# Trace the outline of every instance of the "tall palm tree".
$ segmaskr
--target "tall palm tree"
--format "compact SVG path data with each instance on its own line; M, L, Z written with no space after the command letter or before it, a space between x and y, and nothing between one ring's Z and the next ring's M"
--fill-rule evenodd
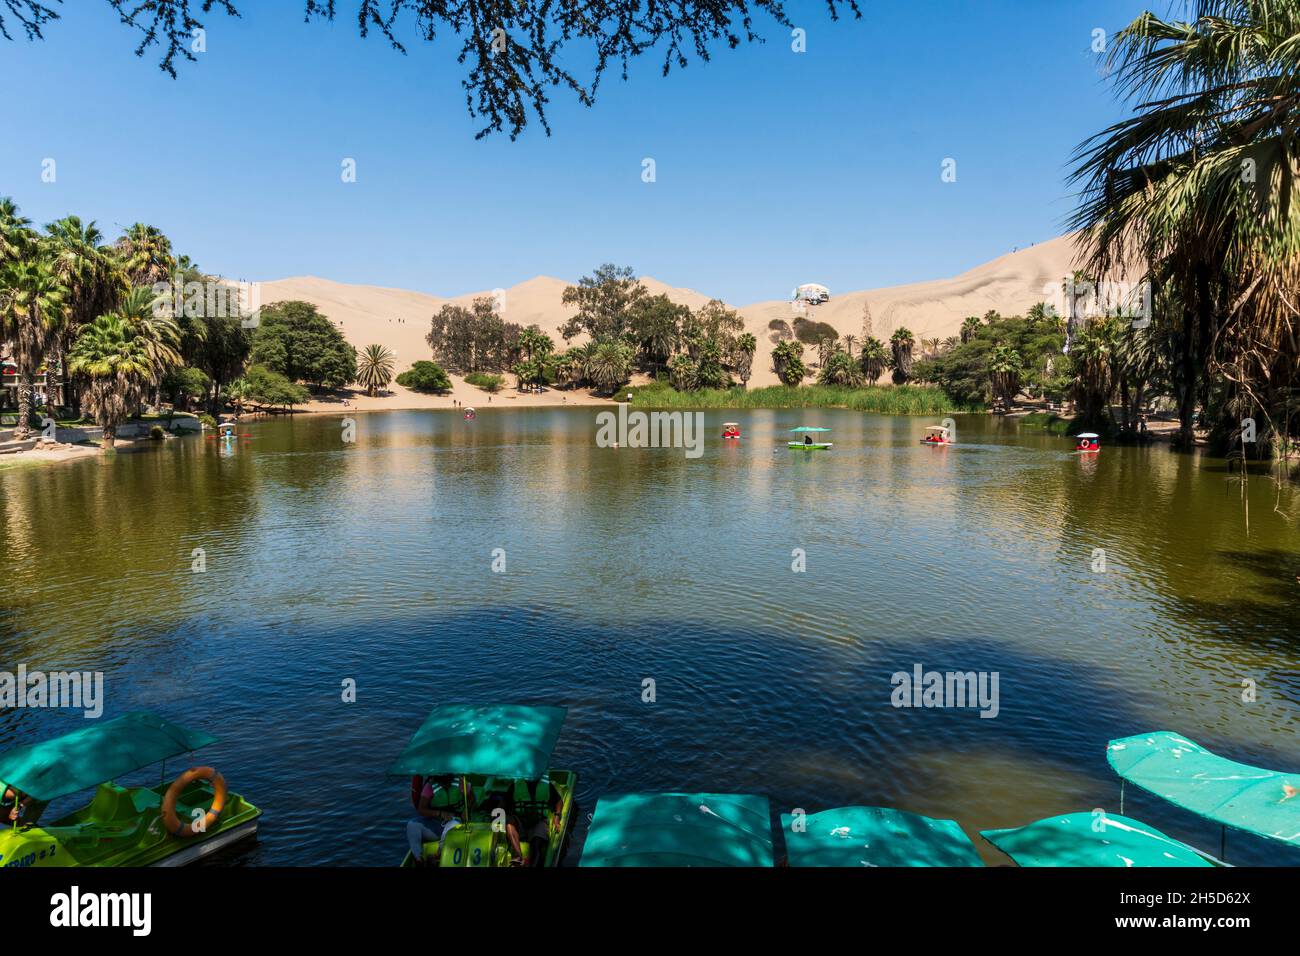
M554 351L554 341L537 326L533 325L521 330L519 338L519 346L527 361L531 362L536 358L542 358Z
M960 340L962 344L968 343L978 332L982 325L981 319L975 316L968 316L963 322L960 328Z
M137 286L126 293L116 314L130 325L134 334L141 342L149 358L151 369L148 383L153 389L153 405L159 404L162 379L170 370L183 364L180 329L169 313L165 298L156 295L151 287Z
M757 346L757 339L752 333L743 332L736 338L734 348L733 365L742 383L746 387L751 376L753 361Z
M129 282L133 286L147 285L152 286L169 280L177 266L170 240L157 227L135 222L114 245L121 260Z
M358 355L356 381L366 389L369 396L374 397L378 388L386 388L393 377L395 368L395 353L380 344L372 344L365 347Z
M31 224L30 220L20 215L18 207L10 197L0 197L0 262L18 257L26 247L27 242L34 238L29 228Z
M889 353L884 344L876 338L869 335L862 345L859 355L859 363L867 384L872 384L877 381L887 368L889 360Z
M1240 406L1285 419L1300 379L1294 300L1300 273L1300 143L1294 135L1300 111L1300 5L1274 0L1193 0L1187 23L1145 12L1112 38L1107 63L1119 94L1135 103L1135 114L1081 144L1074 178L1084 187L1073 225L1082 229L1088 270L1102 277L1118 277L1135 269L1157 284L1168 310L1153 318L1174 333L1181 442L1191 443L1197 400L1208 400L1207 377L1213 372L1225 377Z
M31 405L36 376L51 340L60 326L65 309L66 289L62 286L49 261L43 258L26 258L5 262L0 280L0 338L10 342L14 361L18 371L18 421L14 437L22 441L30 436Z
M80 328L97 316L115 308L127 288L123 270L109 248L103 246L103 237L93 221L84 225L78 216L67 216L46 226L46 243L56 275L67 290L67 308L64 323L52 343L46 366L53 371L57 365L67 379L61 358L75 339ZM63 381L58 388L71 392L70 383ZM65 403L69 395L63 394L58 397Z
M892 354L893 378L895 384L903 384L911 377L915 339L911 331L904 327L900 327L891 336L890 342Z
M83 329L68 355L68 367L88 380L82 402L103 430L104 446L110 449L114 446L117 427L131 415L142 399L144 388L154 371L149 345L138 332L137 326L122 314L110 313L99 317Z
M990 375L991 389L994 395L1005 407L1009 407L1020 389L1020 381L1024 366L1019 352L1013 347L1004 344L995 346L990 356L988 368Z

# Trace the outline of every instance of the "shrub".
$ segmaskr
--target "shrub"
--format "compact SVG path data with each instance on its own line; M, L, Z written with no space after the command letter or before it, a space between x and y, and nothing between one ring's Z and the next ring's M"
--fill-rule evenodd
M409 370L398 375L396 381L400 386L419 392L445 393L451 390L452 384L448 375L437 363L425 360L414 362Z
M166 436L164 429L159 425L156 424L150 427L149 435L150 439L157 441L163 440Z
M465 376L465 382L491 393L498 392L505 384L504 376L486 373L474 372Z

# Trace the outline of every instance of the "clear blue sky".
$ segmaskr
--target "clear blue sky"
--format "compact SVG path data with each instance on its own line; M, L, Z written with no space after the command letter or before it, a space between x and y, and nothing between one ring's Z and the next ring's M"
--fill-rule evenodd
M502 134L476 142L477 123L466 114L453 42L421 43L412 34L407 57L356 33L353 0L342 0L337 23L302 23L302 0L241 0L243 20L210 14L206 51L172 80L157 68L157 56L133 57L136 38L101 0L73 0L42 42L0 42L0 85L8 92L0 157L0 186L39 224L71 212L97 221L108 235L139 219L159 226L207 271L249 280L307 275L449 295L509 285L541 273L573 280L606 260L740 304L786 296L796 283L815 281L845 291L950 276L1012 249L1059 235L1073 204L1066 181L1070 152L1081 139L1123 115L1090 50L1093 28L1118 29L1145 6L1140 0L948 0L893 5L865 0L863 20L832 23L815 0L790 5L813 11L793 18L807 29L807 53L791 53L789 35L760 16L767 44L728 51L662 79L657 57L634 63L629 81L607 74L594 109L584 109L558 91L549 113L553 136L534 124L514 143ZM342 183L342 158L357 159L358 182ZM41 183L41 162L57 160L57 183ZM957 160L957 182L941 182L941 162ZM657 182L640 180L645 156L657 161Z

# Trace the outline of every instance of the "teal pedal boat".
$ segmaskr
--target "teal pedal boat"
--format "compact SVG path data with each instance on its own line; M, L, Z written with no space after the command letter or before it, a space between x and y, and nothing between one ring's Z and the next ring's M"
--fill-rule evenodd
M769 801L759 795L672 792L611 795L598 799L585 840L579 866L584 867L772 867L774 863Z
M0 828L0 867L124 867L184 865L255 834L261 811L237 794L227 792L223 777L210 767L188 769L173 782L149 787L124 787L112 781L148 766L165 761L216 742L210 734L191 731L148 712L131 712L48 741L19 747L0 756L0 795L6 794L5 819L16 803L22 812L18 820ZM39 819L49 802L94 788L90 803L46 824Z
M404 868L459 867L558 866L564 855L574 822L577 773L548 767L567 709L518 705L453 705L438 706L432 711L388 771L389 775L411 777L411 799L417 815L407 826L412 848L399 864Z

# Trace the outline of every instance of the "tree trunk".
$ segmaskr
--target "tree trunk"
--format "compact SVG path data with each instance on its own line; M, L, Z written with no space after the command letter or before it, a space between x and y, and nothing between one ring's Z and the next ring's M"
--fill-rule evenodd
M111 450L114 446L116 429L116 425L104 425L102 431L104 448Z
M18 418L15 431L15 439L20 441L28 439L31 434L29 421L31 412L32 384L32 375L27 372L20 372L20 380L17 390L18 412Z
M1194 443L1194 421L1196 386L1194 337L1195 327L1195 312L1189 303L1184 309L1183 336L1180 344L1181 355L1182 380L1179 391L1179 407L1178 412L1180 424L1175 443L1179 447L1190 448Z

